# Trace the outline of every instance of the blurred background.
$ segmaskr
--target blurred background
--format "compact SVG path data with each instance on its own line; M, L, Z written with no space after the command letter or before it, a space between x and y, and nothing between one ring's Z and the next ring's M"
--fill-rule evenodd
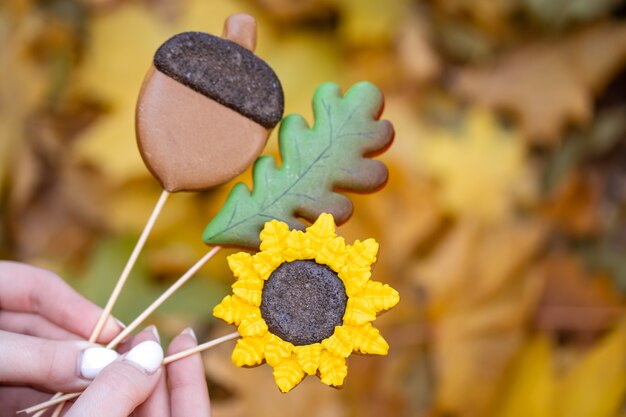
M191 29L221 34L224 19L233 12L247 12L258 18L258 54L273 67L283 83L287 113L301 113L312 123L311 97L319 82L335 81L345 89L359 80L371 80L386 93L385 117L396 126L396 141L383 158L392 173L387 187L374 195L354 196L355 214L341 230L348 241L375 237L382 247L373 278L390 284L400 291L402 302L375 322L391 345L389 357L351 356L345 388L336 391L309 377L288 395L279 395L268 366L240 370L230 363L230 344L204 354L215 416L384 416L609 417L626 416L626 310L626 8L625 1L606 0L4 0L0 6L0 257L39 265L57 272L84 294L103 306L161 190L141 161L134 139L134 107L138 91L156 48L171 35ZM176 193L167 204L114 313L128 322L208 250L199 239L204 227L221 206L233 183L205 193ZM222 253L151 318L168 338L191 324L203 340L233 330L211 318L212 308L229 290L232 279ZM276 133L272 135L265 153L277 154ZM250 171L235 180L250 183Z

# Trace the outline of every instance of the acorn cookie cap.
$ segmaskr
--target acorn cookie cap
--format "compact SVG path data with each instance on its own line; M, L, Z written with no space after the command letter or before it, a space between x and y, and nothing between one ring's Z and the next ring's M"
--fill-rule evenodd
M229 181L252 165L263 149L272 128L281 120L284 107L283 91L280 82L271 68L252 52L256 43L256 23L250 15L238 14L229 17L225 24L224 39L202 32L187 32L176 35L165 42L157 51L138 98L136 114L136 132L140 153L148 168L167 192L203 190Z
M164 43L157 51L154 58L154 65L160 71L186 86L234 110L267 128L272 128L281 120L284 108L284 99L281 84L273 70L252 52L233 42L203 32L186 32L174 36Z

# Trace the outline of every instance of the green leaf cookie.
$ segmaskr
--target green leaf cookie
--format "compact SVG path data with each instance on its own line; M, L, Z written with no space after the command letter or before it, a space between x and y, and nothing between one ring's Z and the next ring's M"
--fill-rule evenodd
M292 228L304 229L305 225L295 216L314 222L322 212L331 213L338 224L345 222L352 214L352 201L336 191L343 190L363 193L376 191L386 183L388 172L384 163L368 158L382 152L390 145L394 134L392 125L387 121L379 119L383 106L383 95L372 83L362 82L354 85L343 97L337 84L327 83L318 86L313 99L314 124L311 129L301 115L289 115L283 121L280 128L279 137L282 164L279 169L273 156L265 156L258 158L254 165L253 176L254 186L251 193L243 182L235 185L221 210L205 229L203 239L206 243L259 249L259 233L265 222L275 219L285 222Z

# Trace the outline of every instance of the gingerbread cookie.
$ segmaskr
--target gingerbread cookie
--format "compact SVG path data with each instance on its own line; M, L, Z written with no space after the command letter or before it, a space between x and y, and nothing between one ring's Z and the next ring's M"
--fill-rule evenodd
M141 155L149 169L168 192L202 190L229 181L251 165L261 152L273 127L281 120L284 108L283 90L272 68L252 52L256 42L256 23L250 15L232 15L226 22L223 38L200 32L187 32L176 35L165 42L156 52L153 63L144 81L137 104L136 119L137 139Z

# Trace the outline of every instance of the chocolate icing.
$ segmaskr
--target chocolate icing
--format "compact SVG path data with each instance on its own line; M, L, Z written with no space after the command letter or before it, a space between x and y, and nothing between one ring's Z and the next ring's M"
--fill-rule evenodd
M297 260L289 263L284 263L275 270L265 284L263 290L261 308L261 314L268 326L270 332L295 345L305 345L320 342L332 335L336 326L342 325L347 299L344 284L334 271L327 266L319 264L311 260Z
M234 42L202 32L184 32L169 39L158 49L154 57L154 65L158 70L186 86L236 111L266 128L272 128L281 120L284 109L284 98L281 84L273 70L252 52Z

